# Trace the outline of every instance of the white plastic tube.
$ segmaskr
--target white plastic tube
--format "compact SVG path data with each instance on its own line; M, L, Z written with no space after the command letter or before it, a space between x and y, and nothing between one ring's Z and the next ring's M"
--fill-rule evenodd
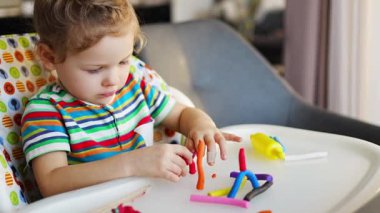
M285 157L285 161L293 161L306 160L315 159L324 158L328 156L328 152L315 152L311 153L303 154L290 155L286 155Z

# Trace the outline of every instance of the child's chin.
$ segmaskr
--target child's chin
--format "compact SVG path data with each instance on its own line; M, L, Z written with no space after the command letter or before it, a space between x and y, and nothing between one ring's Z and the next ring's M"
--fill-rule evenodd
M106 99L102 99L94 100L90 101L90 103L98 105L107 105L111 104L113 99L112 98L108 98Z
M112 100L108 100L110 101L97 101L97 103L95 104L102 105L107 105L111 104Z
M112 103L115 97L116 96L112 96L112 97L106 99L102 101L103 106L104 105L108 105Z

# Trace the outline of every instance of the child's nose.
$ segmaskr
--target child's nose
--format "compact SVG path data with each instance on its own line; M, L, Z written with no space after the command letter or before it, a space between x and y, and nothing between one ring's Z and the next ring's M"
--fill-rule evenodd
M116 69L112 69L112 71L111 69L106 77L105 75L105 77L102 84L104 85L102 86L112 86L117 85L120 79L119 80L118 70Z

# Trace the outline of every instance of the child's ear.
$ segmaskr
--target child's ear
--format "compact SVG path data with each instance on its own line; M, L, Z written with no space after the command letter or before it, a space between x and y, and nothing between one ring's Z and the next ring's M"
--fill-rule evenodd
M55 70L55 55L54 53L49 46L43 43L39 43L37 46L37 54L40 59L41 62L45 69L50 70L50 71Z

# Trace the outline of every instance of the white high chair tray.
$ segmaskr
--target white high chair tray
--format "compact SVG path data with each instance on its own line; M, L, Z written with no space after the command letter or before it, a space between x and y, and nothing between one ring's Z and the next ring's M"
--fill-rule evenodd
M204 163L205 177L205 189L201 191L196 190L197 175L188 175L176 183L153 179L151 188L143 197L136 199L132 206L142 212L230 212L234 211L245 212L257 212L263 210L271 210L275 212L352 212L361 207L373 198L379 196L380 186L380 146L359 139L343 136L285 127L266 125L239 125L223 128L223 131L237 134L243 138L242 143L228 143L228 159L224 161L217 159L215 166L211 167ZM216 204L190 202L190 194L206 195L210 191L232 186L234 179L229 177L230 171L239 171L238 152L241 147L245 147L246 162L247 168L255 173L265 173L273 175L273 185L265 192L252 199L247 209L239 207ZM277 136L287 149L286 154L290 155L324 151L328 152L328 156L320 159L286 162L278 160L270 161L259 155L254 155L249 138L251 133L262 132L271 136ZM251 190L251 184L247 182L244 188L240 190L235 198L242 199L246 193ZM216 178L211 177L212 173L216 173Z

